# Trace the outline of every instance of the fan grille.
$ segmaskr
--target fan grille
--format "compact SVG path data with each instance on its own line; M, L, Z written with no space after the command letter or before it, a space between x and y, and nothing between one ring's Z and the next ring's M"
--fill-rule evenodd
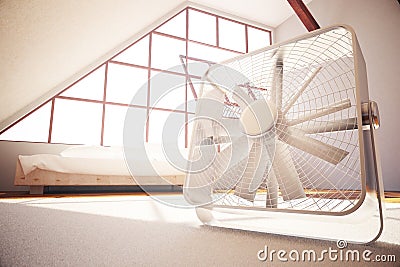
M284 154L278 158L285 160L290 156L293 162L301 184L305 193L305 197L285 200L285 195L291 194L292 186L279 187L279 193L275 196L277 205L273 208L314 211L335 212L343 212L355 207L362 195L363 186L360 171L359 133L357 123L356 82L351 32L339 27L316 36L282 45L271 49L264 49L233 59L211 68L207 74L206 79L214 84L226 84L216 72L220 73L221 68L232 69L244 75L249 81L245 82L235 77L229 77L232 81L253 98L259 99L263 98L276 103L280 116L273 130L280 134L280 139L291 138L287 131L291 127L303 133L308 137L347 152L346 156L335 165L310 153L289 142L276 152ZM243 197L240 191L245 181L232 182L243 174L247 162L240 163L226 173L224 179L220 179L222 162L229 159L217 157L215 162L207 171L197 174L196 179L204 179L203 183L211 183L212 197L217 205L232 207L243 206L247 207L268 208L268 200L273 192L268 186L272 168L268 168L263 177L263 182L252 198ZM231 92L226 92L222 117L236 119L240 118L241 108L236 105ZM204 125L196 124L192 137L192 146L198 146L206 137ZM279 185L284 184L286 178L275 169L274 174ZM255 161L254 151L245 151L249 154L248 165ZM268 136L264 136L256 142L253 150L257 149ZM231 153L243 153L238 150ZM219 145L218 151L224 148ZM277 74L281 79L276 80ZM226 176L232 177L227 181ZM275 89L281 88L280 92Z

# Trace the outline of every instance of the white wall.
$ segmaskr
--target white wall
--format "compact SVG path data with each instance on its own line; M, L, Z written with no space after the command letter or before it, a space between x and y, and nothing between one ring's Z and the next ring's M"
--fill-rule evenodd
M370 97L378 103L381 117L381 128L377 131L378 145L381 155L381 160L385 190L400 191L400 173L399 169L400 141L399 135L400 127L398 118L400 99L400 75L399 71L400 59L400 5L396 0L314 0L307 6L321 27L337 24L348 24L354 28L358 38L366 62ZM296 16L293 16L276 28L275 35L276 42L280 42L308 32Z
M28 187L20 186L14 186L14 179L17 160L18 155L48 154L57 154L69 147L68 145L56 144L33 143L25 142L20 142L0 141L1 160L0 161L0 191L29 191Z

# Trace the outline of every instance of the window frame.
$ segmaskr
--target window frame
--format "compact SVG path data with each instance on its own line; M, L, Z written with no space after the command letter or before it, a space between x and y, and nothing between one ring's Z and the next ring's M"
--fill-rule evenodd
M188 61L196 61L210 64L213 62L189 56L188 49L191 43L235 53L238 55L244 54L249 52L249 44L248 31L249 27L269 33L269 43L265 45L272 45L272 30L259 27L239 20L216 14L191 6L187 6L147 33L86 74L31 111L20 118L1 131L0 135L45 105L51 102L50 118L47 143L53 143L52 138L54 115L55 100L58 99L70 100L102 104L100 143L99 145L104 146L104 135L106 106L111 105L147 109L146 134L146 142L149 142L149 114L151 109L165 111L181 113L185 113L185 147L188 147L188 121L189 115L194 115L195 113L188 110L187 99L188 101L188 93L192 93L196 100L197 95L193 85L191 79L201 79L201 77L196 75L190 74L187 69ZM147 93L147 101L146 105L136 105L107 101L106 97L107 93L107 83L109 64L117 64L134 68L146 69L148 74ZM151 81L150 79L152 71L162 72L186 77L185 92L185 110L177 110L155 107L150 106L150 86ZM176 72L168 70L156 68L152 66L152 41L154 35L158 35L178 40L185 41L185 55L181 55L180 58L185 70L183 73ZM62 96L63 93L103 66L104 66L104 75L103 100L98 100L88 99L66 96ZM216 43L215 45L189 39L189 18L190 10L198 12L214 17L216 21ZM245 26L245 52L237 51L220 46L220 39L219 24L221 19L240 24ZM149 38L148 62L146 66L114 60L116 57L148 36ZM183 12L186 12L186 38L156 31L162 26ZM14 141L17 142L23 142L42 143L44 142L24 141ZM226 104L235 104L229 102Z

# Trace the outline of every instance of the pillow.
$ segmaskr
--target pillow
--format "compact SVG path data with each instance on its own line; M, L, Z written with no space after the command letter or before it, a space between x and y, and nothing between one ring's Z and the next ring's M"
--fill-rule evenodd
M164 150L165 149L169 149L169 146L172 150L170 151L175 151L177 145L173 144L166 144L162 145L160 144L146 143L145 146L146 152L149 158L149 159L159 161L166 161L166 156ZM180 154L185 158L187 158L188 154L188 149L184 148L178 148Z
M63 157L86 158L100 158L119 159L123 158L123 148L121 147L111 147L93 146L89 146L83 145L81 146L76 146L68 148L61 152L60 155Z
M117 159L124 159L124 148L119 146L113 147L91 146L83 145L67 148L59 154L63 157L86 158L91 158L98 159L96 158ZM164 154L163 147L159 144L146 143L145 148L147 156L150 161L158 161L167 162L166 158ZM139 161L143 160L143 155L139 155L139 153L132 153L131 156ZM188 153L188 149L180 148L179 150L182 156L186 158ZM171 144L166 144L165 147L167 148Z

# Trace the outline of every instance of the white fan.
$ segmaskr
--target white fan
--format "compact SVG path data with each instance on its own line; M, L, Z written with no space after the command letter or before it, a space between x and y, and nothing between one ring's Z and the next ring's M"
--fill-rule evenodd
M197 104L190 149L188 173L184 188L186 200L197 207L198 216L205 224L267 232L331 239L338 239L365 243L376 239L380 234L383 222L381 198L383 194L373 134L380 122L376 103L369 101L365 65L354 32L347 26L334 26L329 28L318 30L296 39L243 55L211 67L204 77L204 83Z

